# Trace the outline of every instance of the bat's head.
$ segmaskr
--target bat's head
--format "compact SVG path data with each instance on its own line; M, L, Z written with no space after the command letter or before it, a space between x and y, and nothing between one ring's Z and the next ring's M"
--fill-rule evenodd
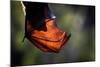
M26 19L28 19L29 22L33 22L31 23L33 28L38 28L44 25L45 27L45 19L49 19L47 18L51 19L52 18L53 20L53 15L52 17L53 13L52 14L47 3L43 3L31 2L25 2L27 1L23 2L23 3L25 7Z

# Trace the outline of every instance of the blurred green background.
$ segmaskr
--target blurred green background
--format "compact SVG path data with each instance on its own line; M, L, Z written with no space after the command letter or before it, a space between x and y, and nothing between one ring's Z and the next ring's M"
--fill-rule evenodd
M37 48L27 39L24 40L24 42L22 42L24 36L25 28L25 15L24 15L22 6L20 1L11 1L11 65L28 65L45 64L63 63L79 62L90 61L94 61L95 59L95 6L88 6L76 5L60 4L56 4L52 3L51 5L49 2L49 6L53 13L55 14L56 18L56 22L59 27L65 31L71 33L71 37L69 41L65 45L62 50L58 53L49 53L43 52Z

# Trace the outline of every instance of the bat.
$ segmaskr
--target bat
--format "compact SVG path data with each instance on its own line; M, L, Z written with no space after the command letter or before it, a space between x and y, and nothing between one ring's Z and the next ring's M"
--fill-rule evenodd
M47 3L43 3L31 2L24 1L22 2L25 7L25 37L36 46L36 47L45 52L50 52L59 53L62 47L62 45L63 47L65 43L68 42L68 41L71 36L71 34L69 34L66 32L65 32L57 26L56 21L56 19L54 15L51 11Z

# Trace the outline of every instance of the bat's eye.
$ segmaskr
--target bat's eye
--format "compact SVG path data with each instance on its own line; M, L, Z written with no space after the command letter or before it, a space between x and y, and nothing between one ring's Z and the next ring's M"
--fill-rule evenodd
M52 15L51 18L54 19L57 17L54 15Z

